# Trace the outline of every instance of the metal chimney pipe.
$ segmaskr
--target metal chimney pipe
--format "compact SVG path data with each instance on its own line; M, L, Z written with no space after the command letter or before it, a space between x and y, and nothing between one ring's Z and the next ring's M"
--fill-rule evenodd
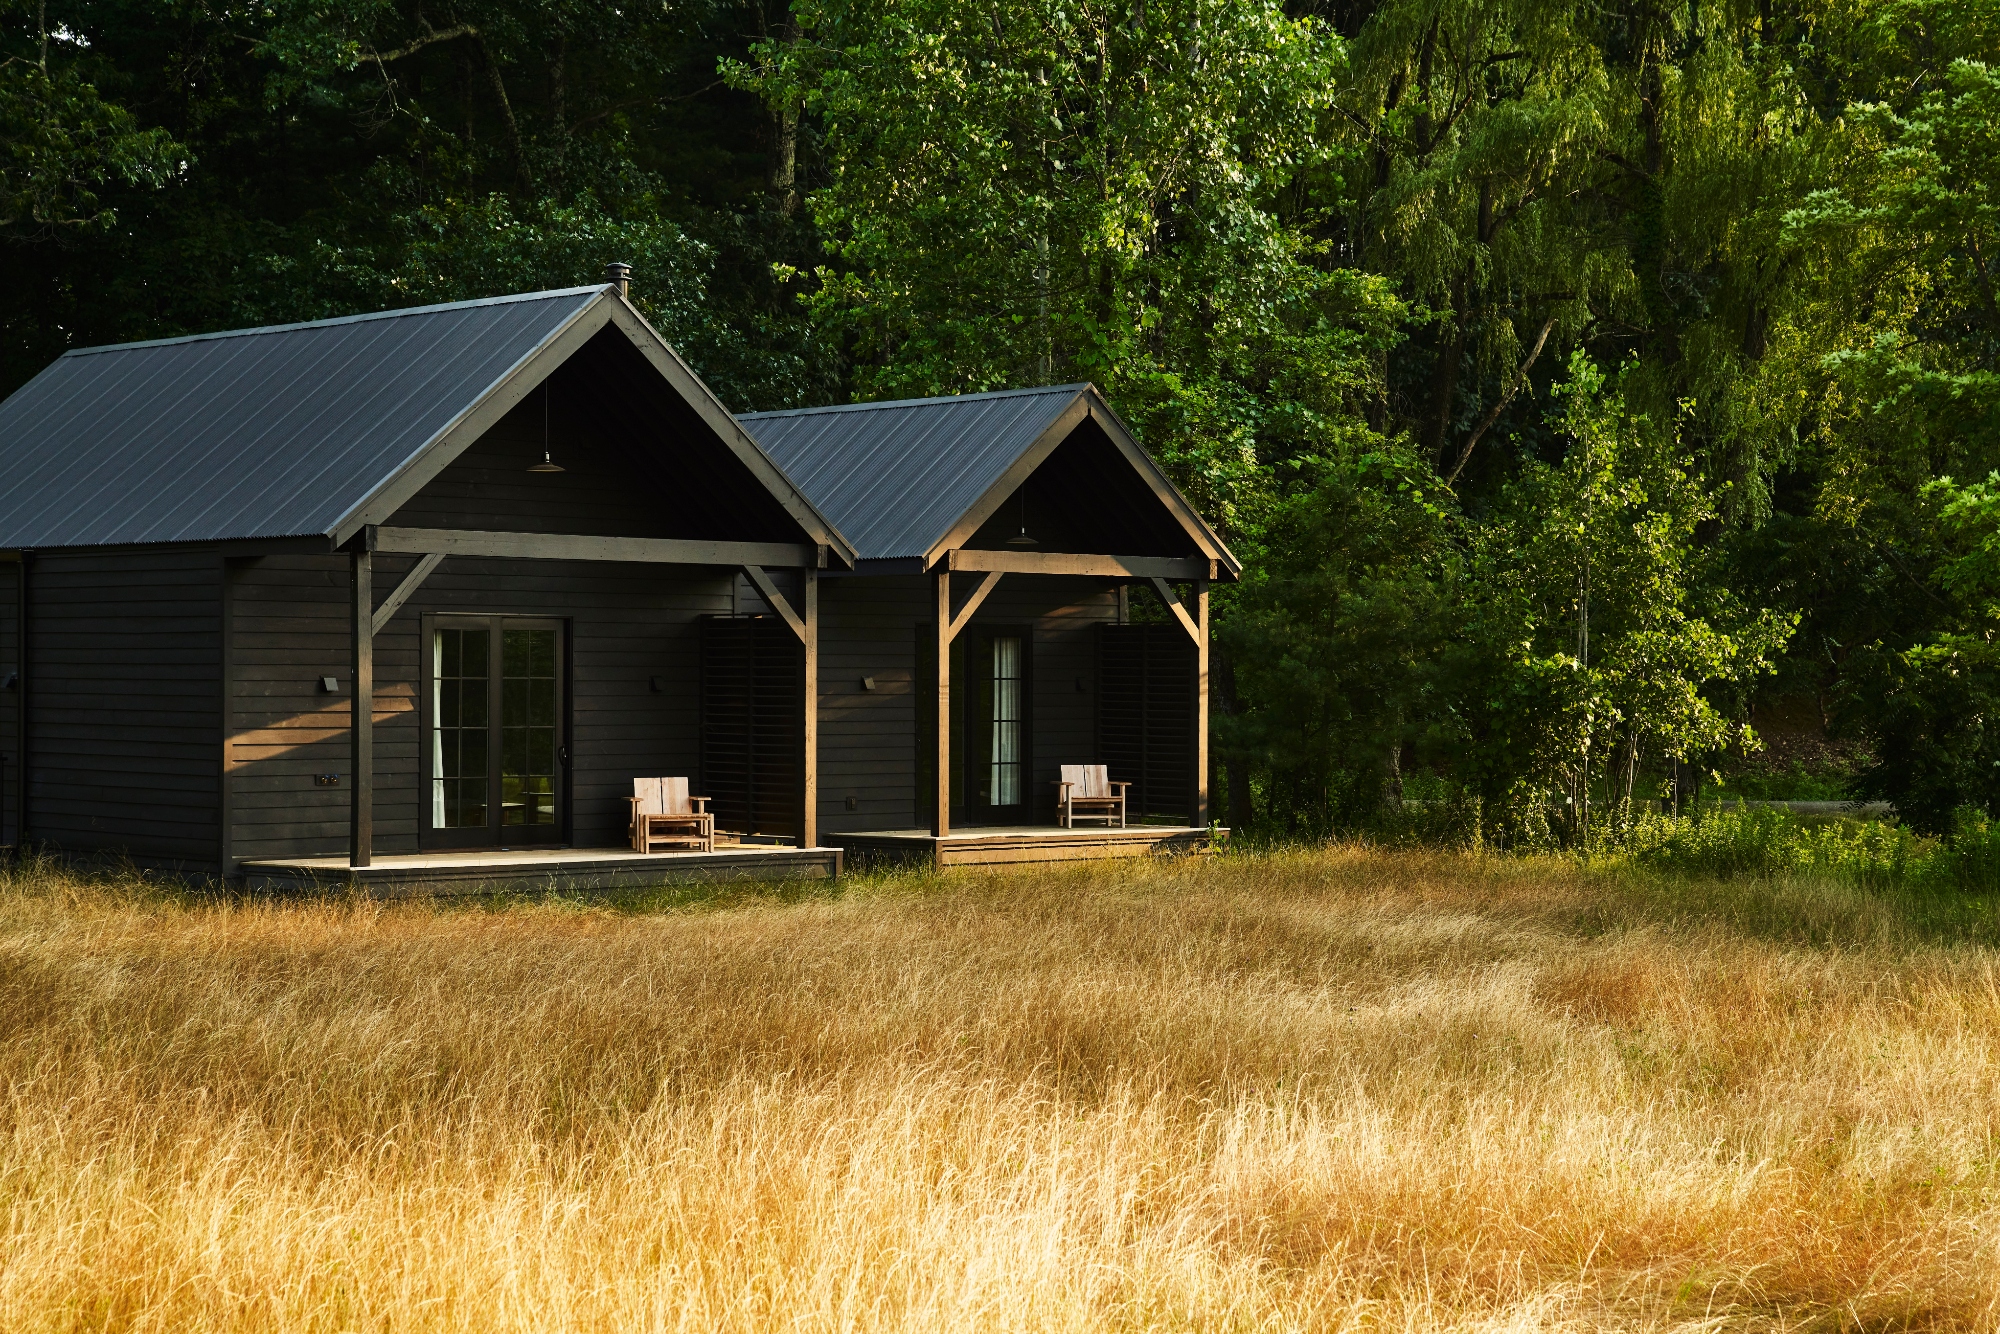
M619 296L623 298L629 296L629 281L632 270L630 265L622 262L612 262L606 266L605 274L607 283L615 287Z

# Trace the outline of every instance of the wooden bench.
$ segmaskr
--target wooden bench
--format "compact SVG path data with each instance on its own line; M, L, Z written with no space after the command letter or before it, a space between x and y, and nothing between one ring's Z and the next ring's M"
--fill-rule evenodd
M669 848L710 852L714 851L714 817L706 808L709 798L689 796L689 780L685 777L635 778L633 782L631 837L633 850L643 853Z
M1114 818L1120 828L1126 828L1127 810L1126 792L1131 783L1109 781L1107 765L1066 765L1060 766L1058 809L1059 823L1066 828L1073 828L1077 819L1093 820L1101 818L1108 826Z

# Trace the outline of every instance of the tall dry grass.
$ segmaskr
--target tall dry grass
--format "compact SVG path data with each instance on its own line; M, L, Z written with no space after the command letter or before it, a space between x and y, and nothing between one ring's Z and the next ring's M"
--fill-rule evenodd
M1677 886L1544 864L1337 851L982 878L852 881L839 897L757 898L647 912L571 905L217 904L30 868L0 886L1 1328L170 1330L1373 1329L1991 1327L2000 1290L1995 1181L2000 1015L1994 952L1916 934L1891 902L1836 888Z

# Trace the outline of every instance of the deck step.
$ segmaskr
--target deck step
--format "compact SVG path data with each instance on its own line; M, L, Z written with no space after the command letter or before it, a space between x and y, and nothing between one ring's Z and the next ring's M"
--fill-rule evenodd
M703 852L641 854L619 849L573 849L506 853L484 852L377 856L367 868L350 868L343 857L248 861L239 866L246 890L262 893L309 893L352 888L381 897L508 892L582 892L718 882L838 878L845 856L838 847L742 846Z

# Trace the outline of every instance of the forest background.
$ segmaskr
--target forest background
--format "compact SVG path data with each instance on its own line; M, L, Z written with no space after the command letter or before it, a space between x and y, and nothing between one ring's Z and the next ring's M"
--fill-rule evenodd
M1617 838L1652 801L1712 792L1887 799L1914 830L1940 834L2000 805L2000 4L1993 0L1296 0L685 0L617 6L560 0L0 0L0 394L71 347L597 281L608 259L633 263L638 304L735 410L1093 380L1247 562L1245 582L1217 595L1219 815L1237 827L1296 835L1383 826L1517 846ZM1772 762L1754 724L1770 718L1793 740Z

